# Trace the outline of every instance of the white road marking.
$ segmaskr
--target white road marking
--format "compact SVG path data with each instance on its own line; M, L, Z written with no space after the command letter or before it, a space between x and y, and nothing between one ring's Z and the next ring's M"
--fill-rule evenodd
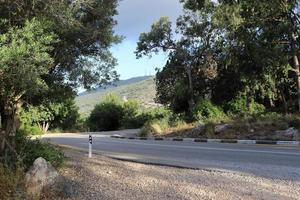
M206 147L194 146L178 145L179 143L175 145L161 144L155 143L146 143L145 141L137 142L133 141L129 142L125 140L114 139L116 140L110 139L112 140L107 140L103 141L95 140L95 143L113 143L126 144L130 144L144 146L152 146L163 147L172 148L193 149L199 149L206 150L223 151L238 152L255 153L259 153L274 154L283 155L300 156L300 151L299 153L295 152L290 152L263 150L252 150L238 149L226 148ZM42 137L45 139L53 139L58 138L56 139L65 138L79 139L88 138L88 135L70 135L72 134L68 135L63 136L63 135L47 137ZM102 135L98 135L95 137L102 138L109 138L106 136ZM300 149L300 148L292 148L296 150Z
M177 145L159 144L142 143L134 142L119 141L115 140L117 141L95 141L95 143L105 143L109 142L112 143L130 144L146 146L156 146L161 147L176 148L195 149L209 150L222 151L238 152L257 153L278 154L283 155L293 155L300 156L300 153L292 152L273 151L255 150L234 149L226 148L219 148L209 147L191 146Z

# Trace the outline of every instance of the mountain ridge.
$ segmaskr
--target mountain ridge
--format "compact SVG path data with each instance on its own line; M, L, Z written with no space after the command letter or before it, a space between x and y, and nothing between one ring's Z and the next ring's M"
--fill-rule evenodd
M118 96L122 98L125 97L128 99L134 99L139 101L143 104L150 104L154 103L155 93L156 93L155 89L155 85L154 76L139 76L141 77L136 77L124 80L121 80L115 83L115 86L111 85L105 88L100 88L90 91L83 92L78 95L75 100L76 104L79 108L80 113L84 116L90 115L89 114L94 107L94 106L101 102L101 99L108 94L113 94Z

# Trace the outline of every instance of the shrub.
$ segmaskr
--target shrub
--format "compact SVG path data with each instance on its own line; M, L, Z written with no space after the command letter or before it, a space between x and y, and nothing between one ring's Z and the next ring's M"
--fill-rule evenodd
M141 138L142 137L155 136L160 135L164 132L163 131L159 123L149 122L145 124L141 130L139 134Z
M213 105L211 101L207 99L201 99L196 105L193 112L193 116L197 121L204 122L210 121L215 122L219 122L226 119L226 116L222 109L220 107Z
M138 128L142 127L146 121L147 120L143 118L141 114L141 106L139 102L134 100L129 100L129 101L124 103L123 106L123 115L121 125L122 123L122 127L127 129Z
M99 104L95 106L94 110L91 113L88 120L89 128L90 126L91 131L107 131L116 130L120 128L121 126L121 122L123 118L124 113L122 105L122 100L117 97L112 95L107 95L109 96L105 97L104 101Z
M147 122L148 121L161 120L163 119L167 121L169 121L171 118L173 114L171 110L165 108L159 107L160 108L155 108L149 109L145 111L144 110L144 114Z
M69 99L62 103L44 103L38 106L29 106L25 108L22 108L19 116L21 125L20 129L24 134L31 135L37 135L42 134L48 130L42 130L42 124L49 124L51 129L56 129L56 128L64 130L77 129L81 124L79 110L75 104L75 100Z
M300 116L298 115L287 115L289 116L285 116L285 119L289 125L289 127L293 127L297 129L300 129Z
M27 135L42 135L43 133L43 131L36 125L34 125L22 124L19 130L22 134Z
M209 123L206 124L204 132L206 137L206 138L210 139L214 139L216 138L215 133L215 127L214 123L209 122Z
M183 127L187 125L186 121L185 120L185 115L181 114L172 114L171 118L169 120L169 125L172 127Z
M23 136L22 134L18 133L16 137L16 145L17 149L16 149L19 156L25 169L28 169L33 163L37 158L42 157L49 162L55 167L59 167L63 164L65 157L62 151L57 147L56 147L49 143L38 140L32 140Z
M105 131L116 130L120 128L127 128L125 129L138 128L142 127L148 123L156 123L164 129L168 129L169 124L173 124L182 123L181 117L175 116L171 110L164 108L158 107L160 108L143 109L139 102L134 100L129 100L128 102L124 102L118 97L111 95L109 95L99 104L95 107L87 121L88 121L88 124L92 131Z
M51 128L50 133L65 133L63 132L65 131L60 128L54 128L56 129L52 129Z
M143 137L148 136L154 136L163 134L171 125L176 125L174 124L179 123L179 118L175 117L175 115L169 109L163 108L152 108L154 109L149 109L143 112L143 117L142 117L145 122L145 124L141 130L139 135Z
M265 110L265 106L254 101L253 99L251 100L249 108L248 108L247 104L247 100L246 96L239 96L237 97L225 105L225 109L227 113L237 115L243 114L241 115L252 114L257 114L264 113L266 109Z

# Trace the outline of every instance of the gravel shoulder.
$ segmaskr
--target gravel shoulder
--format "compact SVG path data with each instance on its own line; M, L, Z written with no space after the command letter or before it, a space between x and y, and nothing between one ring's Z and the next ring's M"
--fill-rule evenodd
M289 200L300 199L300 182L275 179L270 179L241 173L209 170L199 170L183 169L168 167L148 165L130 162L116 160L99 155L94 155L93 159L88 159L85 153L78 151L66 149L65 154L69 158L65 167L60 170L61 174L72 184L74 193L72 199L79 200L89 199L102 200L112 200L116 199L133 200L141 200L168 199L172 200L183 199L207 199L211 200L226 199L253 199L276 200L284 199Z

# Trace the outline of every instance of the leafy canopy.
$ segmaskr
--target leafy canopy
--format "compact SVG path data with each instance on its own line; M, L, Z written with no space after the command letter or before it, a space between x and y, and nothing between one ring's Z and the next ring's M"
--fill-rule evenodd
M10 28L7 33L0 35L0 83L1 81L0 90L0 95L1 99L8 99L12 101L19 100L13 98L20 98L25 92L29 93L33 93L47 86L41 76L47 74L51 65L54 61L50 54L53 49L53 46L59 41L56 34L48 30L50 23L46 21L41 22L34 18L30 21L26 21L24 28Z

